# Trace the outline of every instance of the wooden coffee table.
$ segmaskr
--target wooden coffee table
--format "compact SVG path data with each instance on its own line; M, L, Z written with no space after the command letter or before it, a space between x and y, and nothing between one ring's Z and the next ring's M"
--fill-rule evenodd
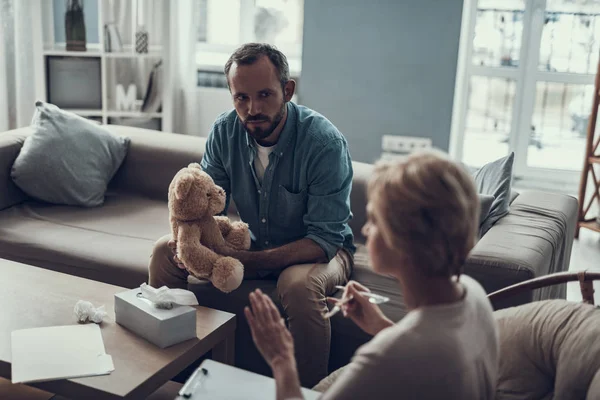
M31 385L49 392L72 398L145 398L212 349L212 359L233 365L234 354L235 315L203 307L197 307L197 339L192 339L167 348L161 349L115 323L114 306L114 294L127 289L45 269L0 259L0 367L0 376L10 379L11 369L11 331L21 329L39 327L77 324L73 311L75 303L79 300L91 301L96 307L104 305L108 314L100 326L107 354L112 356L115 369L110 375L35 383Z

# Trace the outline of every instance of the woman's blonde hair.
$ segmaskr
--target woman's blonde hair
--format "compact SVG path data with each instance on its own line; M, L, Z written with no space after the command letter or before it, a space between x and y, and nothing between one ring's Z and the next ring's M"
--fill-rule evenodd
M374 175L369 184L369 197L384 239L390 248L399 249L411 265L422 267L421 272L427 276L447 276L460 275L464 263L476 241L480 209L477 192L471 177L462 167L449 159L442 152L428 151L414 154L402 161L390 162L380 162L376 164Z

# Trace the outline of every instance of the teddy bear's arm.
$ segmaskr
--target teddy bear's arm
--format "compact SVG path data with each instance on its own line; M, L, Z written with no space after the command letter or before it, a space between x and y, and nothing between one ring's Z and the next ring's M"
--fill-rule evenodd
M231 222L227 216L215 216L214 219L218 225L219 229L224 237L229 233L232 227L232 226Z
M251 242L248 225L241 221L231 222L227 216L216 216L214 218L223 237L230 246L238 250L249 250Z

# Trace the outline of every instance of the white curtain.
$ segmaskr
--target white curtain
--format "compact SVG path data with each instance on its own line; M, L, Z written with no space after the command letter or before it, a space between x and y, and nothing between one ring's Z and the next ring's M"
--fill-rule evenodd
M0 131L17 128L29 125L33 112L36 99L35 57L41 57L41 51L34 38L37 31L31 28L34 17L34 7L39 6L38 2L32 1L0 0Z
M171 40L170 51L172 84L173 108L172 118L173 122L173 131L178 133L189 134L189 127L195 125L198 108L195 90L197 80L196 57L196 42L198 15L194 10L196 0L179 0L170 2L171 28Z
M12 24L12 1L8 0L0 0L0 133L9 129L11 125L10 121L15 118L11 116L11 111L9 108L9 98L13 97L9 94L8 80L8 74L7 61L9 57L7 43L9 39L8 34L11 30Z

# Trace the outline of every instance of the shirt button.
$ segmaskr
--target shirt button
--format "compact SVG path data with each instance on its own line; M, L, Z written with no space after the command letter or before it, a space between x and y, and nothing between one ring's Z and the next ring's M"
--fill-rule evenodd
M265 241L265 245L268 245L269 243L269 241Z
M260 221L262 221L262 223L266 223L266 219L264 218Z
M259 195L261 192L260 188L258 191Z

